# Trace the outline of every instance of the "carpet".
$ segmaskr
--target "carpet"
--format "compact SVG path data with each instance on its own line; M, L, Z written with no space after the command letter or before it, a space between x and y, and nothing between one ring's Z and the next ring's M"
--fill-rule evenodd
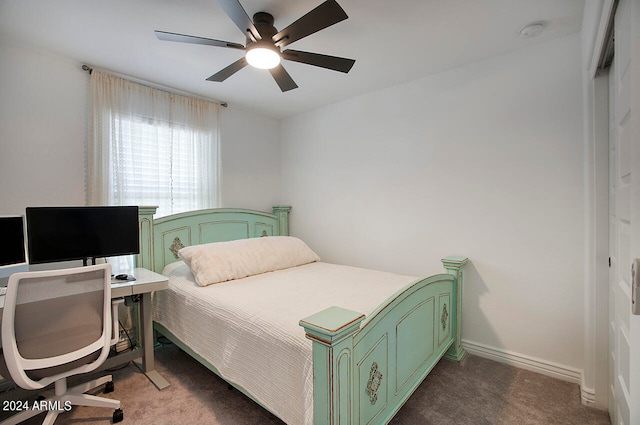
M468 354L462 363L441 360L431 373L389 424L396 425L575 425L610 425L608 413L584 406L580 403L580 391L578 385ZM115 391L104 396L120 400L124 415L123 424L158 425L190 424L223 425L280 425L285 424L238 391L229 389L225 382L172 344L156 350L156 368L171 386L159 392L133 363L113 372ZM60 415L55 424L111 424L112 410L103 408L78 407ZM44 413L24 423L28 425L41 423ZM12 393L3 393L1 400L11 400ZM0 415L1 420L10 415L3 411Z

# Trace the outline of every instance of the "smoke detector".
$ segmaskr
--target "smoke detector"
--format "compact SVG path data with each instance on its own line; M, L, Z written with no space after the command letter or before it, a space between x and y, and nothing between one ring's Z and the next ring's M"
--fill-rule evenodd
M539 36L543 31L545 27L545 22L535 22L525 26L521 29L519 34L521 38L533 38Z

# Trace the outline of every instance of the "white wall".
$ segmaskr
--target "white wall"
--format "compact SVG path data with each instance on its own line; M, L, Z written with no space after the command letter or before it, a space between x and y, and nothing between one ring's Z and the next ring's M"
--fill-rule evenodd
M280 189L280 125L278 121L249 112L237 109L231 104L227 109L223 109L221 116L222 145L221 150L222 156L223 184L222 201L224 207L248 208L271 212L273 206L278 204Z
M451 254L468 256L471 262L465 275L463 337L467 344L547 368L557 367L565 378L579 382L583 351L583 220L580 38L575 35L399 86L358 97L285 120L282 124L283 144L282 201L293 206L291 232L305 240L327 261L417 275L441 271L440 258Z
M88 110L88 73L81 71L81 63L46 52L4 40L0 42L0 55L2 61L0 75L0 214L22 214L26 206L39 205L85 205L86 168L85 164ZM269 210L276 201L279 193L279 123L275 120L256 116L232 106L221 111L221 129L223 172L223 206L241 206ZM253 171L256 179L242 177Z
M0 162L0 214L23 214L25 206L34 205L85 204L85 154L87 95L87 78L78 64L60 57L0 41L0 56L3 62L0 71Z

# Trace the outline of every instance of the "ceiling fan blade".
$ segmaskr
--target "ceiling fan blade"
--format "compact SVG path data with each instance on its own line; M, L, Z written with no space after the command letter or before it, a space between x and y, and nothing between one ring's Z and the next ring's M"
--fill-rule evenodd
M298 87L291 77L281 64L275 67L276 68L269 69L269 71L273 77L283 93L284 92L294 89Z
M206 79L208 81L222 82L246 66L248 64L244 56L242 58L221 70L215 74Z
M294 61L345 73L348 73L355 63L356 60L326 55L289 49L282 52L282 57L287 60Z
M219 5L243 33L246 37L256 41L261 39L261 36L255 26L238 0L216 0Z
M188 35L155 30L155 33L158 39L165 41L170 41L188 43L221 47L226 47L231 48L240 49L244 50L246 48L243 45L236 43L229 42L206 38Z
M277 47L282 47L287 45L348 18L347 14L335 0L328 0L323 3L272 37Z

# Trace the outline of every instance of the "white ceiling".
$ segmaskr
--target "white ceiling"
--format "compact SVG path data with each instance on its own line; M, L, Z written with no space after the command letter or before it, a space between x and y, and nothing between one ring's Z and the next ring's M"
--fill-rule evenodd
M0 37L46 49L85 64L236 105L275 118L281 118L364 93L412 80L559 37L578 32L581 26L584 0L337 0L350 18L292 44L288 48L356 59L354 68L346 74L286 61L284 66L298 85L298 89L282 93L268 72L247 67L221 83L205 81L207 77L240 58L243 53L239 50L161 41L154 36L155 29L245 44L244 36L213 0L0 0ZM320 4L324 0L240 0L250 18L257 11L267 11L275 17L275 26L280 30ZM545 21L545 32L534 40L518 37L522 27L534 21Z

